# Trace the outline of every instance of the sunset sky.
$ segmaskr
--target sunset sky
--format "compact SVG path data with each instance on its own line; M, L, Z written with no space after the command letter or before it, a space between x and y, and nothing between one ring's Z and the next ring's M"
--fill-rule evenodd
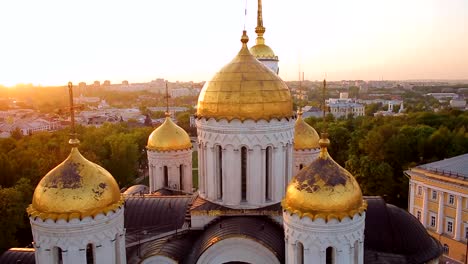
M76 1L26 0L20 1L6 0L0 2L0 84L10 86L19 83L32 83L36 85L65 85L69 80L77 83L109 80L113 83L119 83L123 80L134 82L146 82L156 78L164 78L170 81L198 81L209 80L214 73L233 58L240 48L240 37L245 24L250 39L249 46L254 45L256 20L257 1L247 0L247 17L243 16L246 0L178 0L102 1L86 0ZM280 59L280 76L285 80L297 80L299 69L305 72L305 79L316 80L325 77L330 80L355 79L468 79L468 0L342 0L263 0L263 9L266 44L273 49Z

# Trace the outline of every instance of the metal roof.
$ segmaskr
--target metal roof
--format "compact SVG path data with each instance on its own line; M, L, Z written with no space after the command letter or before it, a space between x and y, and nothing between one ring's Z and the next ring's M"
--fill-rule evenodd
M3 253L0 257L0 263L5 264L34 264L35 260L34 249L30 248L11 248Z
M457 177L463 177L464 179L468 179L468 153L461 155L434 162L421 165L417 167L425 170L448 176Z

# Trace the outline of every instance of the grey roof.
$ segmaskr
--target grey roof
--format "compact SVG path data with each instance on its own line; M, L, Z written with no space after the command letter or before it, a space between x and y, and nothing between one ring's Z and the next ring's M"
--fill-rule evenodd
M125 205L125 218L124 223L126 230L126 243L130 243L153 236L182 228L186 222L186 214L193 198L190 196L155 196L147 195L142 197L136 196L131 196L126 198Z
M5 264L34 264L35 262L34 249L30 248L11 248L3 253L0 257L0 263Z
M465 154L446 159L418 166L420 168L426 170L431 171L449 176L455 176L455 177L459 176L468 179L468 153Z

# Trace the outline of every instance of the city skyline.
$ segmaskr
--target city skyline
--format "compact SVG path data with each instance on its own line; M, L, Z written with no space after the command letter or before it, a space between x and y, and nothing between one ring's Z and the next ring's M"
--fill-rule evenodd
M0 46L0 85L12 86L18 83L32 83L36 85L63 85L70 81L77 83L109 80L113 83L119 83L124 80L131 82L146 82L159 77L174 81L205 81L210 79L220 68L231 60L240 48L240 38L244 24L250 38L249 47L254 45L256 36L254 29L256 25L257 1L176 1L127 3L122 1L111 1L66 3L48 0L39 2L29 1L0 3L0 10L4 10L0 20L5 36ZM445 1L438 0L354 1L334 0L325 2L297 0L283 2L263 0L263 13L266 44L270 46L279 57L280 77L288 81L299 79L298 72L305 72L305 79L316 80L326 78L331 80L352 79L376 80L385 79L468 79L468 30L465 26L468 13L468 3L461 0ZM247 6L247 17L243 15Z

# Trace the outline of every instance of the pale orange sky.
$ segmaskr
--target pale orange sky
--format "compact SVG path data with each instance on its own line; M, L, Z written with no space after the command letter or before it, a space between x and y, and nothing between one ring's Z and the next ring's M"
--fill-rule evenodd
M69 80L77 83L109 80L113 83L119 83L123 80L134 82L146 82L156 78L165 78L171 81L196 81L209 80L214 73L233 58L240 48L240 37L245 23L250 39L249 46L254 45L256 20L257 1L247 0L247 18L244 17L245 0L231 1L221 0L122 1L70 1L34 0L12 1L0 1L0 84L9 86L19 83L29 83L45 85L65 85ZM299 68L305 72L305 79L317 80L327 76L329 80L357 79L468 79L468 0L291 0L285 1L263 0L263 7L266 44L273 48L280 60L280 76L286 80L297 80Z

